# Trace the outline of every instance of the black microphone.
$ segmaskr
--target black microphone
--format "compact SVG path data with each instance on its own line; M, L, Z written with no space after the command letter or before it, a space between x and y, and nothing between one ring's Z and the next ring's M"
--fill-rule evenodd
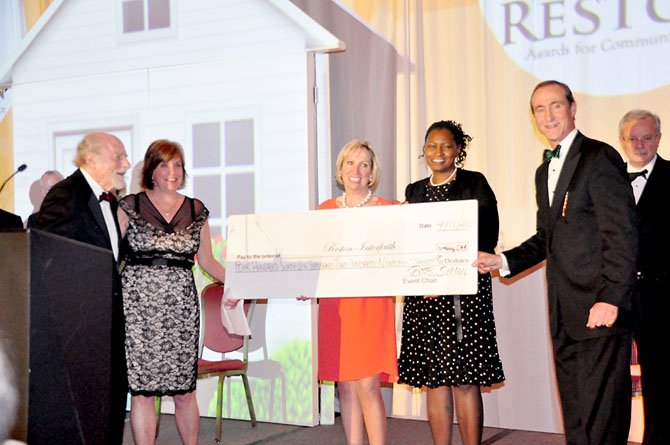
M1 193L8 181L12 178L18 173L24 171L27 167L27 165L25 164L21 164L14 173L13 173L4 181L0 187L0 193Z

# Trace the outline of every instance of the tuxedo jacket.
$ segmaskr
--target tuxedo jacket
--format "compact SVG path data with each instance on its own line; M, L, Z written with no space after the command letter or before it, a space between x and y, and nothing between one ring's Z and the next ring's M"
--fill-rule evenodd
M547 181L549 162L544 162L536 171L535 179L537 210L536 233L518 247L505 252L511 274L516 274L546 259L550 329L552 337L556 338L561 327L571 339L581 340L630 331L629 313L631 296L635 281L637 246L637 233L635 225L635 203L623 160L616 150L603 142L591 139L578 132L567 153L557 184L551 207L549 206ZM620 307L619 316L613 328L586 328L590 308L597 302L605 302Z
M39 212L35 212L28 216L26 227L27 228L31 229L35 228L39 214Z
M0 229L14 229L23 228L23 224L20 216L14 214L6 211L0 208Z
M76 170L72 175L52 187L45 197L38 213L37 221L34 228L52 233L109 250L112 257L112 313L114 352L118 358L116 364L125 377L124 338L124 326L120 276L118 268L118 262L114 262L111 244L108 231L98 199L94 194L88 183L80 170ZM112 213L114 217L119 242L121 242L121 236L116 213L116 205L112 205ZM119 259L123 249L119 248Z
M110 250L111 252L112 247L104 217L97 196L95 196L86 179L80 170L76 170L73 174L50 189L45 198L40 208L35 228ZM116 207L112 212L115 220L118 239L122 240L116 215Z
M643 294L640 306L636 309L638 317L644 322L662 322L670 309L670 299L667 294L670 283L670 272L664 260L670 248L670 200L668 196L670 189L670 162L658 156L653 169L649 175L645 187L636 207L637 213L637 225L639 237L639 252L637 260L637 268L641 276L639 291Z
M127 386L127 373L124 344L125 340L125 327L121 289L121 281L117 263L113 261L113 253L108 231L99 202L81 171L77 169L72 175L52 187L45 197L39 211L35 228L110 250L112 275L111 353L112 368L111 373L110 422L109 444L121 444L123 440ZM116 206L113 202L112 211L119 241L121 237L116 212ZM119 248L119 259L123 249Z

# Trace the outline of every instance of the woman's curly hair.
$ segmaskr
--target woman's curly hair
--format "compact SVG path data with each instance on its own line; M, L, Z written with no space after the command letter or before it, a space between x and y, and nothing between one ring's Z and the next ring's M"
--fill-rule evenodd
M462 130L461 124L451 120L446 121L441 121L435 122L427 129L424 139L424 145L430 133L434 130L448 130L452 133L456 146L460 148L460 151L455 161L456 166L461 167L465 161L467 154L466 149L468 148L472 138ZM425 154L425 147L422 153L423 157Z

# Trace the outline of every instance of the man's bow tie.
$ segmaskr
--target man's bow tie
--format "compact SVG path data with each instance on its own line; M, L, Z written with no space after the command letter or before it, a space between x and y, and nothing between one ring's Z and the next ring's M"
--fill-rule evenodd
M637 177L642 176L646 179L647 170L645 168L644 170L637 172L629 172L628 175L631 182L635 180Z
M560 152L561 146L559 145L558 144L554 150L545 149L543 153L543 161L548 161L555 157L555 158L559 158L560 156Z
M110 192L106 191L102 193L101 193L99 197L99 202L106 201L110 203L110 204L116 201L116 199L115 195Z

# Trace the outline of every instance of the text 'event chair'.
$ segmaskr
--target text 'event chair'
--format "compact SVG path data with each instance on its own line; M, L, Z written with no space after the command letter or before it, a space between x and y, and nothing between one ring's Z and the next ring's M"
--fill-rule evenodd
M217 391L216 422L216 434L215 439L218 444L221 440L222 432L222 417L223 385L225 377L238 376L242 377L252 427L256 426L256 417L247 375L248 361L248 350L249 336L242 336L228 333L221 321L221 307L224 290L223 284L213 283L205 287L201 294L201 304L203 328L198 363L198 378L205 377L218 377ZM203 360L203 351L205 347L214 353L223 354L238 351L242 351L242 359L228 359L224 357L220 360ZM255 305L255 300L245 300L243 304L248 323L251 324L251 319ZM156 415L160 417L161 397L156 397ZM156 433L158 436L158 427Z

